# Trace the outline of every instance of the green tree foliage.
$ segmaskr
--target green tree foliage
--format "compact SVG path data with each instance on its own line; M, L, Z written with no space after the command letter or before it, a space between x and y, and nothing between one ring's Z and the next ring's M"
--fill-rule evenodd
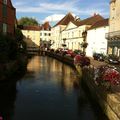
M22 18L18 20L18 24L21 25L25 26L34 25L38 25L39 24L38 21L32 18L26 17L22 17Z
M23 35L20 29L18 27L15 31L15 37L17 41L22 41L23 39Z
M18 51L24 53L26 53L26 44L23 40L24 36L19 28L18 27L15 31L15 38L17 41L18 47ZM22 49L21 47L22 45Z

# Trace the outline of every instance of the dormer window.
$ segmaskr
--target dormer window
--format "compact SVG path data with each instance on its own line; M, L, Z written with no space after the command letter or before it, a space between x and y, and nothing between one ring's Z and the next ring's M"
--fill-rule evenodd
M3 4L6 4L7 6L7 0L3 0Z

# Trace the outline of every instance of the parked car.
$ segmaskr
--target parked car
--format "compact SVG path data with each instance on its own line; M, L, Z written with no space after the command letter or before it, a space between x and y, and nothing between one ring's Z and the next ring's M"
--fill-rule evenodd
M117 56L111 55L110 55L106 57L105 61L110 64L120 64L120 60Z
M105 57L103 54L99 53L94 53L93 56L94 60L103 61L104 61Z

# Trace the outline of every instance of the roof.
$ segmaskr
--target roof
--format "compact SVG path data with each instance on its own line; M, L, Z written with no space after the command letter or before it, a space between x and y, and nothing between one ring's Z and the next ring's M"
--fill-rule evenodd
M51 30L51 26L50 26L49 22L46 22L40 26L26 26L18 25L18 29L19 28L23 30L31 30L35 31L46 30Z
M106 19L100 20L91 26L90 29L93 29L105 26L108 26L109 24L109 19L108 18Z
M40 31L41 29L41 27L39 26L24 26L23 25L22 30L27 30Z
M71 21L74 21L75 17L74 19L73 15L69 12L66 16L57 23L54 27L58 25L69 25L67 24Z
M50 26L49 22L45 22L45 23L41 25L41 30L51 30L51 26Z
M13 5L11 0L9 0L7 1L11 3L10 4L11 8L16 9Z
M92 25L96 23L97 21L105 19L103 17L98 14L99 15L94 14L94 16L88 18L77 22L75 24L77 24L77 26L88 25ZM74 21L72 22L74 23Z
M117 1L115 0L111 0L110 3L115 2Z

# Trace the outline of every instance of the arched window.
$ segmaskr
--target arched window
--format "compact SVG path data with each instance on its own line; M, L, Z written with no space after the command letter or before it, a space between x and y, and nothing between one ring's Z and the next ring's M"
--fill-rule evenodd
M7 4L7 0L3 0L3 3L6 4Z

